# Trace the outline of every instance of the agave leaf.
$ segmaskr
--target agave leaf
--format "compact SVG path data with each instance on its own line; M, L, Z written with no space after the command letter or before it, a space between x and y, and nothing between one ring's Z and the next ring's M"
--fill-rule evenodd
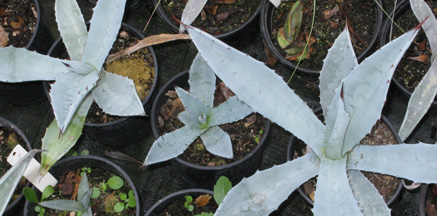
M218 156L231 159L233 158L233 152L231 140L228 134L219 127L217 126L212 126L207 130L203 133L200 136L206 149L211 153Z
M153 144L145 160L144 165L145 166L164 161L168 160L177 156L183 153L196 138L205 131L197 128L191 125L185 125L185 126L174 131L170 133L165 134L157 139Z
M79 199L78 197L78 201L80 201L80 202L84 208L84 210L89 208L91 203L91 199L92 189L88 189L83 195L80 200Z
M91 65L99 72L115 40L116 40L117 34L120 28L124 12L126 0L107 0L103 1L97 1L97 4L94 10L92 18L90 22L90 30L88 34L88 38L87 43L82 61L82 63ZM106 15L110 11L111 16Z
M360 145L354 148L350 154L347 166L348 169L361 170L386 174L411 180L417 183L437 183L437 162L437 145L433 144L426 144L421 143L417 144L403 144L395 145L373 146ZM385 166L381 166L382 163Z
M43 201L38 204L44 207L58 210L63 211L80 211L82 212L86 210L81 203L71 200L52 200L48 201Z
M320 92L320 104L321 104L325 119L327 119L327 114L328 106L331 104L334 97L334 90L340 86L342 80L349 75L353 68L357 66L358 64L353 48L348 30L348 28L346 28L337 38L332 46L329 50L324 62L322 69L320 72L320 80L319 84Z
M18 161L16 165L15 165L11 168L1 177L0 182L0 215L2 215L8 204L10 199L13 194L15 189L24 173L28 165L36 153L40 152L42 150L36 150L34 149L26 154L25 156Z
M189 0L186 5L183 11L181 19L181 23L179 27L179 33L183 33L185 30L184 24L185 25L191 25L192 21L193 22L203 9L207 1L208 0Z
M24 48L16 48L9 46L10 47L0 48L0 65L2 65L1 70L0 77L0 81L5 82L23 82L27 81L48 80L54 80L61 74L69 72L68 68L58 59L49 57L49 56L39 54L33 51L29 51Z
M93 215L91 207L88 207L86 211L84 212L83 212L82 216L93 216Z
M93 101L90 94L85 97L85 98L77 110L66 130L61 134L58 125L54 119L47 129L45 135L42 140L42 149L47 151L42 152L41 167L40 174L45 175L51 167L64 155L74 146L76 142L79 138L82 133L83 128L86 116Z
M61 131L65 130L77 109L80 104L86 95L95 87L96 83L99 78L96 73L93 72L86 75L84 75L73 73L66 73L61 75L54 84L51 84L51 89L50 93L51 101L54 112L58 126Z
M358 204L360 207L363 215L375 215L384 216L382 215L390 216L390 210L387 206L383 198L378 191L370 181L359 171L349 170L348 173L351 188L356 199L359 200Z
M211 113L212 108L207 106L204 102L200 101L199 99L188 92L182 89L183 88L176 87L175 89L184 107L190 118L190 122L197 127L202 127L202 125L207 125L207 121L206 117Z
M326 158L321 159L320 167L317 180L314 205L313 211L315 215L362 215L357 201L352 192L346 172L346 163L347 157L342 158L337 160L333 160Z
M281 4L281 0L270 0L271 3L276 7L277 7Z
M213 107L214 95L216 87L216 77L213 71L203 59L200 54L197 54L193 62L189 71L189 79L190 93L204 102L207 106ZM188 1L192 3L192 0Z
M253 112L253 110L243 102L239 100L236 96L233 96L218 106L213 109L211 113L210 124L211 125L219 125L234 122L244 118L248 115Z
M423 28L426 35L432 51L433 52L432 56L435 57L437 50L437 37L436 39L437 31L437 20L432 11L424 0L410 0L411 9L412 9L417 19L421 22L426 19L428 19L422 24L422 28Z
M328 116L326 120L326 130L325 134L327 142L326 156L331 159L338 159L342 157L342 151L344 144L345 133L349 124L350 120L349 114L345 110L344 103L341 97L342 91L342 85L336 89L336 96L333 100L331 106L329 107L327 112Z
M82 174L84 175L81 175L81 178L78 190L77 196L77 200L80 201L84 198L86 193L90 190L88 183L88 179L86 174ZM87 207L87 205L84 205L83 201L82 203L84 207Z
M76 0L55 0L55 15L58 26L59 31L69 55L72 60L80 61L83 57L87 39L88 35L87 28L78 4Z
M435 58L429 70L422 79L422 80L416 88L410 98L405 116L400 129L399 130L399 135L402 140L405 140L410 134L422 118L427 112L429 108L433 102L436 96L437 92L437 61Z
M383 106L384 106L387 93L393 73L398 63L409 46L414 39L417 33L417 27L387 44L379 50L366 59L353 70L344 80L344 101L346 106L346 110L350 115L351 120L345 135L345 143L342 154L344 154L349 151L360 142L363 137L370 132L372 127L380 117Z
M243 101L254 110L292 133L307 144L319 155L325 127L317 118L312 111L287 85L281 77L262 63L239 51L227 45L208 34L193 27L187 29L192 39L202 56L220 79Z
M126 77L121 76L101 70L100 79L97 85L92 92L94 99L99 106L105 112L113 115L124 116L141 115L146 116L143 105L138 95L134 84L132 80Z
M178 119L185 125L191 124L190 123L190 118L187 112L185 111L182 112L178 114Z
M319 169L319 158L312 152L299 158L263 171L259 171L252 176L243 180L229 191L225 198L221 203L215 214L217 216L227 216L231 215L248 216L262 216L267 215L278 208L279 205L296 189L303 183L313 177L316 176Z

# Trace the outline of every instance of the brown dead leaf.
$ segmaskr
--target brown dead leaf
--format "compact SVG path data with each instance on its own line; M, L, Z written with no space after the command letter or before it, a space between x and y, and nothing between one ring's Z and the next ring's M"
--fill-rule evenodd
M232 8L222 11L221 12L216 14L215 19L216 22L219 23L225 20L231 15L239 11L244 11L241 9L237 9Z
M254 115L252 115L247 118L245 123L244 124L244 125L246 128L253 124L253 122L254 124L256 120L256 116Z
M339 24L335 22L330 20L329 22L330 24L329 23L330 27L330 28L334 29L338 29L339 28Z
M233 96L235 96L235 94L222 82L220 82L219 87L225 98L228 99Z
M209 202L209 201L212 197L210 195L206 194L205 195L201 195L197 198L196 198L195 202L198 206L202 207L206 206Z
M329 19L333 16L339 11L339 7L335 6L337 7L334 7L334 8L330 10L326 10L322 12L323 17L325 20Z
M426 40L425 38L422 42L418 43L418 49L421 53L422 52L425 50L426 46Z
M147 37L138 42L137 44L124 50L122 50L114 54L108 56L106 63L112 62L113 61L123 56L127 55L145 47L159 44L171 41L180 40L186 40L191 38L188 34L158 34L160 35L155 35Z
M210 14L214 16L215 14L216 16L217 12L218 7L219 6L215 5L211 7L210 10Z
M277 63L277 59L272 53L269 49L265 41L263 39L264 48L264 52L267 58L267 61L268 65L273 66Z
M213 0L214 3L221 4L232 4L236 2L236 0Z
M425 63L429 56L430 55L428 55L422 54L424 55L420 55L415 57L410 57L406 58L409 59L417 61L424 63Z
M23 27L24 25L24 21L22 17L20 15L18 18L17 16L17 21L12 21L10 24L12 28L18 29Z
M184 111L184 108L182 103L180 99L181 98L176 98L173 103L173 107L169 112L169 116L173 117L173 118L177 117L177 113L178 114L183 111Z
M0 47L5 47L9 45L9 40L8 35L9 35L4 29L2 25L0 25Z
M177 91L171 90L170 90L164 95L174 99L178 97L177 93L175 92Z

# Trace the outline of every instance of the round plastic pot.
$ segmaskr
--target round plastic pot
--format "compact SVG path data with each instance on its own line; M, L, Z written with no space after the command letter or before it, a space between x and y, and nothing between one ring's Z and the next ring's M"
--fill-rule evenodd
M146 1L138 0L127 0L126 5L126 10L129 11L133 11L139 8L140 6L141 8L141 3ZM88 0L89 4L90 3L94 6L96 5L97 1L98 0Z
M426 207L427 195L427 191L430 186L427 184L422 184L420 188L419 199L419 208L420 216L426 216L428 215L425 209ZM433 186L432 184L431 187Z
M185 196L189 195L193 197L205 194L213 195L213 191L202 189L185 189L187 190L182 190L171 194L163 198L156 203L146 212L145 216L152 216L157 215L163 212L167 207L169 205L175 201L184 197Z
M248 20L237 28L234 29L228 32L222 33L223 34L214 35L216 38L221 39L229 38L236 35L248 26L256 19L259 14L261 10L262 3L261 2L257 9ZM178 32L179 30L179 26L174 23L172 18L167 16L162 6L163 2L161 1L162 2L158 5L156 10L160 18L166 23L170 26L173 31ZM156 6L160 0L153 0L153 3L155 7L157 7ZM238 39L241 40L241 38Z
M262 156L262 151L268 135L270 127L270 121L266 120L264 132L257 147L242 159L226 165L212 167L195 165L178 158L171 159L171 162L174 170L176 170L182 177L185 181L193 187L212 188L220 176L225 176L230 179L233 185L236 185L243 177L247 177L253 174L259 167ZM175 76L162 87L154 101L152 109L151 118L152 132L156 139L161 135L158 128L158 116L160 112L160 107L166 102L167 98L165 95L169 90L174 90L174 86L182 87L183 88L188 87L188 81L189 75L188 70L183 72L182 72Z
M4 100L16 105L26 105L41 101L45 99L45 95L43 85L41 81L31 81L33 82L13 83L0 82L0 98ZM44 18L39 4L37 0L33 0L35 4L35 8L37 13L36 27L30 40L24 48L31 51L35 51L42 54L46 54L53 42L53 37L49 28Z
M260 22L261 32L264 39L269 49L281 64L282 64L291 70L295 70L296 64L291 61L287 60L276 47L274 44L274 39L272 36L272 25L275 8L268 0L264 0L263 5L260 16ZM377 21L374 28L374 34L371 41L368 46L358 57L359 62L366 57L370 55L377 43L379 36L383 20L383 12L377 5L377 11L375 15L377 17ZM320 74L320 71L318 70L307 69L300 66L297 69L297 71L304 73L316 75ZM381 0L377 1L381 4Z
M24 142L24 143L20 145L24 145L23 147L29 151L32 149L31 145L29 141L26 137L24 133L14 124L8 120L4 118L0 117L0 127L3 127L11 130L15 132ZM4 215L7 216L9 215L14 216L18 214L21 210L21 208L18 208L23 205L24 199L24 195L20 194L17 199L16 199L8 205L4 212ZM27 181L26 180L26 185L24 186L29 187L31 182Z
M292 135L289 141L287 149L287 159L288 161L293 160L293 154L295 147L296 143L300 140L293 135ZM386 117L382 115L381 118L382 122L386 124L395 137L398 143L402 143L400 138L396 132L395 131L393 126ZM390 207L399 197L404 184L400 183L395 193L391 199L386 203ZM304 192L303 185L297 189L299 193L309 204L313 205L314 203L312 199ZM316 109L315 108L314 113L319 114L321 114L322 111L320 107Z
M137 142L146 136L150 129L150 121L148 117L140 116L133 116L129 117L125 117L108 123L85 123L84 129L85 133L95 140L106 145L115 147L128 145ZM158 77L158 65L156 56L153 48L149 46L148 49L153 58L155 69L155 76L152 87L146 99L142 101L146 113L150 113L152 99L156 93L156 88ZM58 38L49 51L49 55L53 57L62 57L66 55L66 48L62 41L62 38ZM140 39L144 38L143 34L128 24L122 23L121 29ZM49 84L45 82L45 91L49 99Z
M104 158L96 156L90 155L84 156L78 156L66 158L57 162L49 171L55 178L59 180L60 176L64 173L68 171L75 170L85 167L98 168L109 171L116 175L120 177L124 180L134 193L136 201L136 216L140 216L140 199L138 193L134 184L128 175L124 170L114 163ZM26 200L23 215L26 216L37 216L38 214L34 209L35 207L35 203L32 203ZM39 198L42 193L38 192L37 194ZM31 187L35 190L37 188Z
M380 42L381 46L383 46L389 42L389 37L391 29L391 20L387 18L383 24L380 36ZM411 10L409 0L404 0L399 3L394 11L395 11L394 19L393 19L396 23L396 21L400 16L406 12ZM409 98L410 98L413 92L404 87L397 79L393 78L392 80L395 84L395 85L403 94ZM437 106L437 101L435 98L431 106ZM411 19L416 19L415 17L411 17ZM390 13L393 14L393 11Z

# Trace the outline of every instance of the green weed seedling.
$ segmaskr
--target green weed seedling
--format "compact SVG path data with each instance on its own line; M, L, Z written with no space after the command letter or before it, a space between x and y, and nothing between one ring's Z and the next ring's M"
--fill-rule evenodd
M48 185L43 191L42 195L41 196L41 200L38 200L37 196L35 191L29 187L24 187L23 189L23 193L27 201L32 202L38 204L35 208L35 212L38 212L38 216L43 216L45 212L45 210L41 205L40 207L39 203L44 201L47 197L51 196L54 192L54 188L50 185Z

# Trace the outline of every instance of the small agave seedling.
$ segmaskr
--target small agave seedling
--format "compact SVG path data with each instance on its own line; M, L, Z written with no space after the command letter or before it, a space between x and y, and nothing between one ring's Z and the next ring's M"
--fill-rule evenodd
M86 116L93 100L107 113L120 116L145 115L144 109L136 91L133 81L127 78L103 71L102 66L115 40L121 24L126 0L111 0L99 1L94 9L94 13L90 22L91 26L88 32L79 7L76 0L57 0L55 4L55 14L59 30L71 60L61 60L43 55L20 48L9 47L0 49L0 81L7 82L20 82L40 80L54 80L50 90L51 102L56 120L50 124L43 139L43 150L42 159L41 173L45 174L51 166L73 146L81 134Z
M176 91L186 111L179 114L178 118L185 126L172 132L165 134L157 139L153 144L144 162L144 166L168 160L182 154L195 139L200 136L206 149L213 154L227 158L233 158L233 154L231 140L228 134L217 125L229 123L242 119L249 114L253 112L249 107L234 96L213 109L214 94L216 87L216 78L214 73L200 55L197 55L193 62L189 71L189 79L190 93L176 86Z
M81 216L91 216L93 215L91 207L91 197L93 190L89 188L88 179L86 173L81 173L81 181L80 181L77 193L77 200L56 200L42 201L54 192L48 193L42 197L40 203L38 200L35 193L32 189L25 191L27 192L26 197L27 201L33 202L43 207L54 209L62 211L69 211L82 212Z
M436 58L437 46L437 20L432 11L424 0L410 0L411 7L415 15L418 20L427 20L423 23L422 28L427 36L429 44L430 44L432 53L432 61L431 66L426 74L422 79L411 96L403 122L399 131L399 135L402 140L406 139L425 114L433 102L437 94L437 62Z
M255 60L196 28L191 27L187 30L203 58L218 76L238 97L253 109L292 133L312 148L313 152L292 161L256 173L232 188L219 207L215 215L267 215L276 209L297 188L312 177L318 176L313 211L315 215L390 215L390 210L386 205L382 197L371 183L363 175L359 170L386 174L408 179L415 182L430 183L437 183L437 157L437 145L419 143L414 145L406 144L373 146L357 145L364 136L370 132L372 127L380 117L392 76L396 66L416 35L418 28L407 33L383 47L358 65L347 29L339 36L328 53L320 76L321 103L326 125L321 122L312 111L288 86L281 78L261 62Z
M294 3L287 17L283 27L279 29L277 36L277 40L280 47L288 54L286 59L293 60L302 60L308 58L310 53L309 50L311 50L310 46L313 39L309 38L310 42L308 47L306 49L306 42L299 41L300 39L300 31L302 23L303 13L303 3L299 0Z

